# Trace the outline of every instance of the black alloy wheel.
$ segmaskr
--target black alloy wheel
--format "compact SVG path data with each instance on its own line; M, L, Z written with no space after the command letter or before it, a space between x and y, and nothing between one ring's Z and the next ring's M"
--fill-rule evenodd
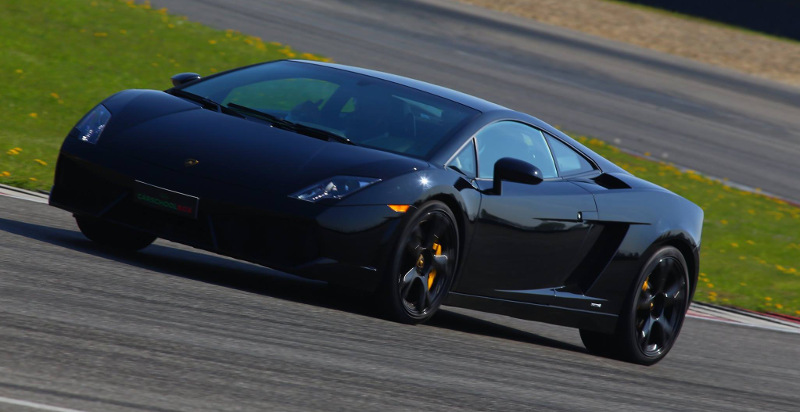
M459 246L458 231L454 216L443 202L433 201L423 205L410 218L404 228L398 241L388 278L384 288L388 316L393 320L405 323L418 323L427 320L436 312L452 283L457 263Z
M637 346L641 353L648 357L657 357L670 348L680 329L688 304L688 284L684 264L675 257L671 256L666 256L658 260L658 263L643 284L638 294L635 313L635 323Z
M124 251L137 251L146 247L155 241L157 237L151 234L102 220L89 216L75 215L76 222L82 234L91 240L101 245Z
M585 345L591 352L645 365L651 365L661 360L670 350L678 337L689 305L690 293L689 275L684 257L676 248L667 246L655 252L638 278L635 289L630 294L614 335L607 335L581 330L581 337Z

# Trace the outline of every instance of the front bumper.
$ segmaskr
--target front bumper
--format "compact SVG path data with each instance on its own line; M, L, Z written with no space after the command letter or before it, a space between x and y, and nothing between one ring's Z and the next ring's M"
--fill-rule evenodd
M88 215L151 233L159 237L217 253L249 261L308 278L354 284L370 290L376 286L402 215L384 205L340 206L321 205L257 191L230 183L223 183L127 158L103 149L67 139L59 157L50 204L78 215ZM180 216L150 207L134 201L134 185L136 180L200 198L196 218Z

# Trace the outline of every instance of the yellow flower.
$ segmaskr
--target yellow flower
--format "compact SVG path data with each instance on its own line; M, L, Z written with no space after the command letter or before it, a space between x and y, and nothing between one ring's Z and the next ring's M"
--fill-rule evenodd
M34 112L30 113L29 112L29 116L32 118L38 118L38 114Z
M751 245L755 245L755 242L751 240L748 240L745 242Z
M119 32L124 35L128 33L127 32L125 29L120 29Z
M739 247L738 243L732 242L731 245L732 247L737 248Z
M46 162L40 159L35 159L33 160L43 166L46 166L47 164Z
M29 180L34 181L38 181L38 179L34 177L30 177Z
M23 74L23 70L21 69L16 69L15 72L17 74Z
M95 32L93 35L96 37L107 37L108 35L107 33L103 32Z
M781 304L775 304L775 307L778 309L782 309L783 307L783 305Z
M728 221L724 219L720 221L721 224L726 225L728 224Z
M55 99L59 99L60 98L58 94L54 92L51 92L50 95L52 97Z
M715 287L714 286L712 283L708 283L707 282L706 287L711 288Z
M208 40L209 44L213 45L217 43L217 41L215 40L209 40L209 42Z
M0 173L0 176L6 177L11 176L11 173L7 171L2 171L4 172Z
M767 301L772 301L772 298L770 297L765 297L764 299Z

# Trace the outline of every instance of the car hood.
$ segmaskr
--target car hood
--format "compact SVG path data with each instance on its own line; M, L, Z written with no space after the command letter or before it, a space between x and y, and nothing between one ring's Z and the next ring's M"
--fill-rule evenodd
M138 91L135 97L122 96L123 105L111 103L112 118L101 140L102 146L153 165L213 180L260 190L289 194L327 178L339 175L372 177L385 180L407 172L429 167L426 162L387 152L314 138L272 127L264 122L245 119L201 108L197 105L162 92Z

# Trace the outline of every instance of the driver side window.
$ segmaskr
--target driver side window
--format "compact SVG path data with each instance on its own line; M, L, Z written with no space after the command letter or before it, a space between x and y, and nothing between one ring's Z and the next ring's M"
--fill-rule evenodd
M541 171L544 178L553 178L558 176L553 158L543 133L537 129L518 122L510 121L502 121L490 125L484 128L476 134L476 140L478 152L478 177L492 179L496 161L504 157L509 157L525 161L538 167Z

